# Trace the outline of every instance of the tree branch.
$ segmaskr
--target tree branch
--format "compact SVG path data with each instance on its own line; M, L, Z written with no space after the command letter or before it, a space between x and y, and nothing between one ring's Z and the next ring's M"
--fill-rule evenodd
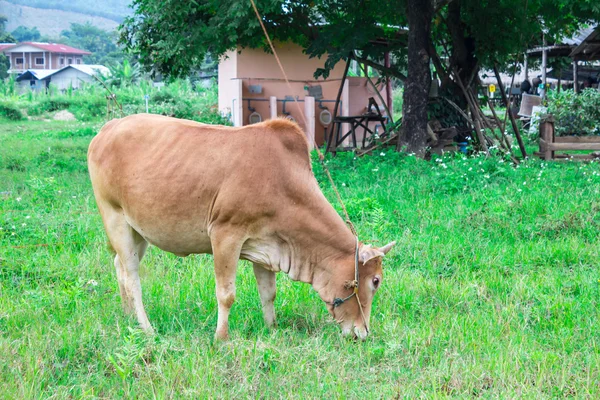
M400 72L395 69L386 67L380 64L374 62L370 60L356 56L355 58L357 62L359 62L376 69L385 75L394 77L402 81L406 81L406 76Z
M445 6L453 1L454 0L437 0L434 5L434 14L436 14Z

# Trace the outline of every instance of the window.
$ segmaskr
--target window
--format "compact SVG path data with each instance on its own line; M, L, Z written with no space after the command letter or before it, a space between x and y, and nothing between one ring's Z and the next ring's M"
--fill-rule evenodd
M38 65L44 65L44 60L45 62L44 58L37 58L36 56L35 60L35 64Z
M16 64L19 65L23 65L24 63L24 58L16 58Z
M60 60L60 65L64 65L65 60L64 57L61 57Z
M76 63L79 64L81 64L82 59L81 61L81 59L76 59Z
M68 65L71 65L73 63L73 59L72 58L68 58L67 63L68 61Z

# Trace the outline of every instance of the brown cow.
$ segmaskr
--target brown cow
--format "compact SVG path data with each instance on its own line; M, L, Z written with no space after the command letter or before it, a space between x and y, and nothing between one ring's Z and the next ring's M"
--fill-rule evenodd
M138 267L149 243L174 254L184 256L195 253L212 253L214 257L218 306L217 339L228 338L228 316L235 297L235 277L239 258L252 262L267 325L274 325L275 272L284 271L292 279L312 284L346 334L352 332L363 340L367 335L372 299L382 279L382 257L394 246L393 242L379 249L358 243L355 237L323 195L312 172L307 142L303 133L295 123L280 118L241 128L208 125L156 115L141 114L110 121L91 142L88 153L88 165L95 196L109 240L116 252L114 263L125 311L135 312L142 329L153 331L143 307ZM349 282L354 280L356 251L359 259L359 287L357 299L351 298L341 304L334 304L334 299L348 297L353 291ZM359 299L364 312L361 317Z

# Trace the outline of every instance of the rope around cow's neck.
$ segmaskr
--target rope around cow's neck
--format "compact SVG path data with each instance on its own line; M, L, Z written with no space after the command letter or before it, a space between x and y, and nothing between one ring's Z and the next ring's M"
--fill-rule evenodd
M345 288L353 288L353 292L349 296L342 298L336 297L331 303L335 309L336 308L353 297L356 297L362 319L368 334L369 330L367 322L359 296L359 243L358 238L359 237L355 236L356 240L355 255L355 273L354 280L346 283Z

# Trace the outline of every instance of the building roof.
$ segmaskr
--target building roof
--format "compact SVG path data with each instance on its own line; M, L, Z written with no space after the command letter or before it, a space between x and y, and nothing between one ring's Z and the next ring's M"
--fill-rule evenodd
M596 28L596 24L578 31L572 36L564 39L554 44L545 46L540 46L527 50L528 56L535 57L541 57L544 50L548 51L548 57L564 57L571 56L572 51L584 41L589 35L593 33Z
M64 71L71 68L78 70L90 76L98 74L106 75L110 74L110 70L106 67L102 65L92 65L72 64L74 65L69 65L57 70L57 69L48 70L38 69L31 69L27 70L17 77L17 81L36 79L38 80L42 80L55 75Z
M0 52L6 49L17 45L14 43L0 43Z
M33 69L29 69L24 72L17 77L16 81L29 80L33 79L42 80L46 78L54 73L58 71L59 70L49 70Z
M111 71L106 67L102 65L82 64L72 64L65 67L56 72L58 73L69 68L73 68L78 70L91 76L96 74L109 75Z
M30 46L38 48L42 51L47 51L53 53L71 54L78 55L88 55L92 53L85 50L78 49L67 45L55 43L31 42L21 42L11 48L10 47L10 52L17 52L19 47L24 46Z
M102 65L92 65L76 64L72 64L62 68L58 70L53 70L51 74L47 75L48 76L52 75L53 76L63 72L71 68L75 69L86 74L90 76L99 75L97 74L106 75L110 75L110 70L106 67Z
M570 55L571 57L579 59L592 60L596 60L600 59L600 25L594 29L591 29L587 36L583 39L579 45L574 49Z

